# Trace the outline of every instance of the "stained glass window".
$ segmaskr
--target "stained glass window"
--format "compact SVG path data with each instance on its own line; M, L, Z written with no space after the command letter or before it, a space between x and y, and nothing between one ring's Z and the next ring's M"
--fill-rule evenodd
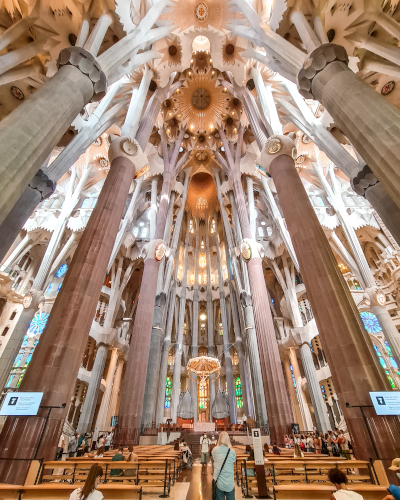
M28 342L28 338L27 335L25 335L22 343L22 347L25 347L26 346Z
M294 374L292 365L290 365L290 367L292 378L293 384L295 389L296 397L299 404L299 398L297 390L297 385L296 383Z
M321 391L323 395L324 400L326 397L326 393L325 389L323 385L321 385Z
M19 367L23 354L24 353L19 353L15 359L14 364L13 366L15 367Z
M395 389L396 387L396 386L391 376L390 375L389 371L385 370L385 373L389 381L392 388Z
M9 378L5 387L8 388L9 388L14 377L14 374L11 374Z
M57 288L57 295L62 286L62 283L60 283Z
M42 334L45 327L47 323L49 315L49 313L40 312L37 312L31 322L27 333L30 337L36 334Z
M68 268L67 264L64 264L60 266L56 272L55 275L57 278L60 278L66 274Z
M45 292L47 294L49 294L51 291L53 287L53 283L50 283L47 288Z
M378 333L382 331L382 329L377 317L372 313L363 311L365 312L360 312L360 316L363 322L364 326L368 333L374 333L374 334Z
M236 351L234 349L233 351L233 363L234 365L238 365L239 363L238 355Z
M29 353L25 363L25 367L27 367L29 364L31 360L33 355L34 349L32 349L30 353Z
M378 347L374 344L373 344L375 351L378 357L380 363L383 368L386 369L387 367L385 362L384 359L383 359Z
M240 377L236 377L235 382L235 390L236 404L237 408L243 408L243 404L242 389Z
M199 384L199 409L206 409L207 407L208 392L207 381L203 380L201 380Z
M85 200L84 198L83 204L82 202L81 208L90 208L91 206L92 200L90 198L86 198Z
M384 341L387 352L388 355L390 359L390 362L392 366L396 371L399 370L398 364L397 363L393 357L392 352L387 340Z
M167 376L166 381L165 399L165 403L164 407L166 408L170 408L171 404L171 395L172 381L171 377Z

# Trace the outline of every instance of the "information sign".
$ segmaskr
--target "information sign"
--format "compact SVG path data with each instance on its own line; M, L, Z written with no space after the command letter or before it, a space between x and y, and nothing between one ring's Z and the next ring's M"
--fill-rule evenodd
M400 415L400 391L387 391L383 392L369 392L374 407L377 415Z
M4 402L0 411L0 415L5 416L27 416L36 415L38 411L43 395L43 392L11 392L6 395Z
M264 459L262 443L261 437L261 433L260 429L254 429L253 427L252 431L253 447L254 451L255 465L264 465Z

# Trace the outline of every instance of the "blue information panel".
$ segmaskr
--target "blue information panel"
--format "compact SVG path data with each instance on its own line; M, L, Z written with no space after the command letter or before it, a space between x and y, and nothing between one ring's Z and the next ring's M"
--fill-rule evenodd
M23 416L36 415L38 411L43 395L43 392L11 392L6 395L4 402L0 411L0 415L5 416Z
M400 391L387 391L383 392L371 392L369 393L377 415L400 415Z

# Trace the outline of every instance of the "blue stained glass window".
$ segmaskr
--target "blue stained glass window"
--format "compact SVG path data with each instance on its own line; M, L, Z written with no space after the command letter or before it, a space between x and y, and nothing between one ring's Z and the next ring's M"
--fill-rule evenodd
M28 356L25 363L25 367L27 367L29 364L32 358L33 353L31 351Z
M57 288L57 293L58 293L62 286L62 283L60 283Z
M92 200L90 198L86 198L85 200L84 198L83 204L82 202L81 208L90 208L92 203Z
M171 395L172 381L171 377L167 377L166 380L165 402L164 408L170 408L171 404Z
M9 378L5 387L7 388L10 387L12 381L14 376L14 374L11 374L10 378Z
M297 390L297 387L294 374L293 372L293 368L291 364L290 366L291 374L292 375L292 379L296 394L297 401L299 402L299 398Z
M23 354L24 353L20 353L20 355L19 353L15 359L14 364L13 366L15 367L19 367Z
M60 278L66 274L68 268L67 264L64 264L60 266L56 272L55 275L57 278Z
M369 312L362 312L361 311L360 316L364 325L364 326L368 333L378 333L382 331L382 329L377 317L373 314Z
M390 360L392 367L396 370L398 370L398 365L396 361L395 362L394 358L391 357Z
M27 335L25 335L22 343L22 347L25 347L26 346L28 342L28 338Z
M272 304L275 308L275 301L272 297L271 300Z
M47 294L49 294L51 291L53 287L53 283L50 283L47 288L45 292Z
M37 312L34 317L30 325L28 330L28 334L32 335L39 334L43 333L43 331L47 323L49 315L49 313L40 312Z

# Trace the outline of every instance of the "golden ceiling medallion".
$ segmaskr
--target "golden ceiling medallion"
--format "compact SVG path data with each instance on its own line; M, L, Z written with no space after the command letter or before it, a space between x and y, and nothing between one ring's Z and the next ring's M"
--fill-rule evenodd
M272 137L268 139L267 144L267 152L270 154L275 154L281 150L282 146L280 139Z
M204 151L198 151L195 155L195 156L198 161L205 162L207 159L207 153Z
M197 5L195 9L195 14L197 18L200 22L203 22L208 16L208 7L206 3L202 2L198 4Z
M192 96L192 100L193 106L197 109L202 110L206 109L209 105L211 100L211 98L210 94L208 90L203 88L198 88L193 92Z

